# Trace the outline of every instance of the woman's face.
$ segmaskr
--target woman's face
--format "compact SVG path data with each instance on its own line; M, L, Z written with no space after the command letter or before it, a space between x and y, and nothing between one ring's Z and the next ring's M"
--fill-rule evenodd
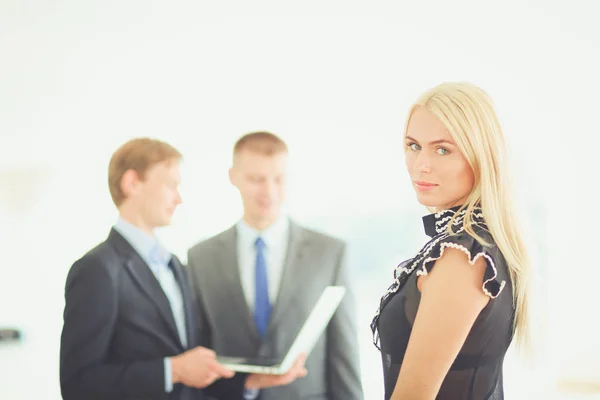
M461 152L443 123L433 114L424 107L417 107L411 115L408 125L405 140L406 166L420 203L428 207L433 207L438 211L464 204L473 188L474 182L474 174L469 164Z

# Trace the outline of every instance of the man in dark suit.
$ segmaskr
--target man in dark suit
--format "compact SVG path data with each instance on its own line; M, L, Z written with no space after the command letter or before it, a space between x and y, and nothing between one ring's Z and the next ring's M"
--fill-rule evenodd
M179 165L181 154L171 146L161 141L143 138L131 140L114 153L109 165L109 186L112 198L119 211L119 217L107 239L75 262L68 274L65 291L64 325L61 337L60 360L60 379L62 395L65 400L99 399L143 399L198 400L204 398L201 390L219 399L242 399L244 389L286 384L305 374L302 358L285 376L275 376L235 374L219 364L213 351L201 346L195 299L189 286L186 271L177 258L164 249L154 236L154 229L169 224L177 205L181 203L178 187L180 178Z

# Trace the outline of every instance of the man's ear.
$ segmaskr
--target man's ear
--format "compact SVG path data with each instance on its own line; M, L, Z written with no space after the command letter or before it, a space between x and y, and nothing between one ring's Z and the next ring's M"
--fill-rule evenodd
M231 167L228 172L229 179L230 183L234 186L238 186L236 184L236 179L235 172L233 167Z
M135 193L138 184L140 180L138 174L135 170L129 169L123 175L121 179L120 185L122 193L124 194L125 198L129 197L131 194Z

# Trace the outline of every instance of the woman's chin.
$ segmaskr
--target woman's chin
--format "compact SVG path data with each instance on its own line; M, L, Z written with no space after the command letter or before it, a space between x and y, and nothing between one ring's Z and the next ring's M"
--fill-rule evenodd
M436 208L439 203L438 201L434 201L436 200L430 196L423 195L419 193L417 193L417 199L420 204L426 207L431 208Z

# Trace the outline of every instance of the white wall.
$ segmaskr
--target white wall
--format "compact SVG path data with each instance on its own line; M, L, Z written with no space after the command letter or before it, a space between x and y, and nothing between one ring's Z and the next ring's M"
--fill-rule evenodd
M235 222L241 206L226 177L231 147L236 137L250 130L269 129L290 142L295 171L289 208L293 215L345 238L352 221L379 216L414 216L415 224L405 228L420 236L420 212L403 171L401 132L407 108L420 92L444 80L469 80L484 87L495 99L513 151L520 207L524 210L535 241L541 243L540 265L545 271L549 325L544 329L552 348L547 364L549 374L599 377L599 329L593 317L599 275L593 238L597 185L598 111L600 29L596 24L592 2L504 2L492 5L474 1L446 2L303 2L295 4L230 2L72 1L2 0L0 12L0 325L22 326L27 337L21 346L0 346L0 399L59 399L57 359L65 276L72 261L105 237L116 215L106 188L106 166L112 150L131 137L145 135L162 138L181 148L186 155L184 201L172 227L160 232L168 246L182 258L190 244ZM362 288L361 325L364 377L369 399L381 397L379 360L368 334L368 320L394 266L372 265L371 282ZM541 381L550 386L552 375L523 374L519 361L507 361L507 391L526 399ZM540 221L548 230L542 235Z

